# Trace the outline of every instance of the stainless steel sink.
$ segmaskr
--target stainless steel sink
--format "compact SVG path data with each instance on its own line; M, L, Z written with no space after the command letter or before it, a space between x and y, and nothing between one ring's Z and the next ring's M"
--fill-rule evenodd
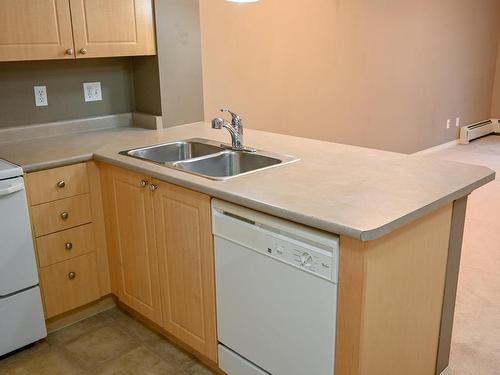
M191 140L180 141L157 145L149 146L141 148L123 151L119 153L129 156L158 163L166 163L173 162L200 157L220 152L224 150L222 147L204 142L204 140L193 139Z
M175 163L175 167L189 172L217 179L226 178L273 166L282 163L282 160L272 157L264 156L259 154L234 151L226 151L216 155L205 158L184 161Z
M291 156L271 153L260 150L253 152L228 150L230 146L205 139L192 139L151 146L123 151L120 154L164 165L164 166L216 180L223 180L297 161L298 159Z

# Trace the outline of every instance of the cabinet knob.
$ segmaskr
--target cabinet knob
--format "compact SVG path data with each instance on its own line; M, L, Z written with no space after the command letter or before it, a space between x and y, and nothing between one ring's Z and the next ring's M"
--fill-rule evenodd
M68 273L68 277L71 281L72 280L76 278L76 273L72 271Z
M65 249L67 250L71 250L73 248L73 244L70 242L66 242L65 245Z
M66 220L69 218L69 213L67 212L62 212L60 215L61 219Z
M149 185L149 181L145 180L141 180L140 185L140 186L144 188L145 187Z
M57 185L58 188L64 188L65 186L65 182L66 181L62 180L58 182Z
M88 51L86 50L88 49L82 48L80 49L80 53L84 55L87 54Z
M74 51L73 48L68 48L65 52L65 54L69 56L73 56L74 55Z
M155 190L159 189L159 186L155 184L151 184L149 187L151 191L155 191Z

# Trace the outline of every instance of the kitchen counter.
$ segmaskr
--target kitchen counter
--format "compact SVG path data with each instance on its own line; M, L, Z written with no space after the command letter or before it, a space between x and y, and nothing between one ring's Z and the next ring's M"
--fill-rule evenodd
M495 172L489 168L327 142L245 129L245 144L259 149L299 157L300 161L223 181L215 181L118 154L121 150L190 138L206 138L229 143L229 135L226 131L214 130L206 123L196 123L158 131L133 128L119 128L79 133L0 144L0 157L22 166L25 173L94 159L140 172L150 176L208 194L215 197L323 230L365 241L376 239L470 193L495 178Z

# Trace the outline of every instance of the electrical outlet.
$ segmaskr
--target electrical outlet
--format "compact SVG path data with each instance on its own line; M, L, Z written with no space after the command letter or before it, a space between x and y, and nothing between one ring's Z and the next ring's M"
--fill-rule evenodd
M101 84L100 82L90 82L86 83L83 83L83 87L84 95L85 102L100 101L102 101L102 97Z
M457 117L455 122L455 126L458 127L460 126L460 117Z
M449 129L450 129L451 123L451 119L448 119L447 121L446 128Z
M47 95L46 86L34 86L34 92L35 104L37 107L42 106L48 106L48 100Z

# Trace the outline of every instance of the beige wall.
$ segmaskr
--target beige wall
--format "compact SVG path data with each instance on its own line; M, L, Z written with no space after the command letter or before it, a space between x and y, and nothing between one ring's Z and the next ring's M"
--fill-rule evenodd
M200 0L205 118L209 120L216 115L219 107L227 106L239 112L244 118L247 127L403 152L412 152L451 140L456 138L455 117L461 117L464 124L489 118L500 21L500 0L440 0L424 1L400 0L265 0L252 4L236 4L220 0ZM452 128L447 130L445 121L452 117Z
M500 119L500 37L499 39L499 43L497 57L496 77L495 79L494 92L492 102L492 118Z
M199 12L198 0L155 0L155 6L158 53L158 65L160 77L161 103L164 126L169 127L203 120L203 93Z

